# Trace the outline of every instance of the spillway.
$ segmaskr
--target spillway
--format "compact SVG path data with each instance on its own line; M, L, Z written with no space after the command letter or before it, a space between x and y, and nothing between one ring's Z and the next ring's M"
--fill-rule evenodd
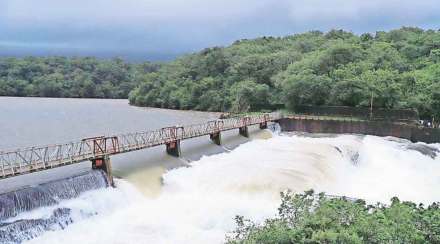
M62 180L58 180L35 186L21 189L8 193L0 194L0 243L16 243L31 239L46 231L65 227L73 221L70 217L71 209L65 207L61 207L61 202L69 199L73 199L88 191L105 188L108 184L104 171L96 170ZM42 209L45 208L45 216L39 215L35 218L31 216L36 212L41 213Z
M82 191L65 198L58 196L48 204L32 207L22 207L20 211L10 211L1 214L0 232L17 221L45 221L49 224L37 225L11 240L32 243L216 243L223 243L226 234L235 228L234 216L243 215L259 222L275 214L280 201L279 192L288 189L299 192L312 188L333 195L342 195L374 202L388 203L391 197L396 196L402 199L428 204L440 200L440 169L439 144L414 143L396 138L354 135L279 134L275 132L270 139L255 139L228 152L203 157L185 167L168 170L153 168L138 171L123 179L116 179L117 188L99 188Z

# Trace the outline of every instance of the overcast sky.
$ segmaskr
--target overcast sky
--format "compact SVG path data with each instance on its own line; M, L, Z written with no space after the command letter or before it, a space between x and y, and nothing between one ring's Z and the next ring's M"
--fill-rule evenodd
M195 51L210 46L227 45L238 39L272 35L280 36L312 30L320 30L324 31L334 28L350 30L356 33L371 32L378 30L387 30L404 26L415 26L434 29L440 29L440 0L0 0L0 55L18 54L23 55L81 55L120 56L145 59L169 59L179 54Z

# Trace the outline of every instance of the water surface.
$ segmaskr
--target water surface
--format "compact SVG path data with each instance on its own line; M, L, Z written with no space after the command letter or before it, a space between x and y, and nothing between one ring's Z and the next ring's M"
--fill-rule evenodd
M150 130L178 124L189 124L202 122L216 118L219 114L211 113L150 108L142 108L128 105L128 100L122 99L80 99L58 98L32 98L0 97L0 139L0 149L5 149L19 147L65 142L93 136L108 135L140 131Z
M205 122L218 118L219 113L212 113L192 111L181 111L165 109L135 107L128 104L128 100L122 99L84 99L0 97L0 150L7 150L17 148L67 142L95 136L108 135L151 130L174 125L185 125ZM209 137L196 138L182 142L182 158L178 159L167 155L163 147L158 147L112 157L114 175L118 177L129 178L136 181L140 171L164 172L168 169L181 166L204 155L223 152L231 149L248 139L240 137L236 131L223 133L224 147L219 147L210 142ZM0 181L0 192L3 192L29 185L66 177L90 169L90 162L70 166L4 180Z
M182 158L175 158L167 155L162 146L112 157L117 188L104 188L83 193L77 198L62 201L54 206L45 207L21 214L15 219L45 219L57 208L70 209L69 219L73 222L64 229L55 225L53 231L36 231L37 235L29 243L115 243L223 243L226 234L235 228L234 217L240 214L258 222L275 215L280 202L279 192L288 189L299 192L312 188L333 195L341 195L364 199L372 203L377 201L388 203L391 197L397 196L401 199L428 204L440 200L440 169L439 144L412 143L397 138L353 135L333 135L281 134L260 129L253 127L250 140L240 136L236 130L222 133L223 145L218 146L209 141L208 136L182 141ZM131 107L123 100L12 98L0 98L1 129L0 136L3 140L0 148L52 143L103 134L107 135L142 130L149 130L171 125L197 123L216 118L218 114ZM0 188L14 187L63 176L82 170L90 170L90 162L0 181Z

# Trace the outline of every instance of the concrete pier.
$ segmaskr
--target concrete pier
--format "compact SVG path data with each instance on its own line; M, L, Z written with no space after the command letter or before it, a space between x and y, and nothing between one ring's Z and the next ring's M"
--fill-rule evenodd
M240 127L239 130L239 134L245 137L249 137L249 133L248 128L247 126L242 126L244 127Z
M221 133L219 132L214 133L210 134L210 139L217 145L221 145Z
M109 155L105 155L105 156L101 158L97 158L92 160L92 169L98 169L102 170L106 173L107 177L107 181L109 186L115 187L112 174L112 170L111 163Z
M176 140L168 143L166 143L166 152L170 155L176 157L180 157L181 153L180 142L180 140Z
M262 122L264 123L260 123L259 126L260 129L267 129L268 125L267 127L267 122Z

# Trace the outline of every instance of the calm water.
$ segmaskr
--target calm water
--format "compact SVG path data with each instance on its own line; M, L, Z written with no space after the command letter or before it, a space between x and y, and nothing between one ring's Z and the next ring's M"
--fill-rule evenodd
M128 104L128 100L80 99L38 98L28 98L0 97L0 139L0 149L56 143L80 139L86 137L150 130L177 124L190 124L210 120L216 118L218 114L212 113L196 112L134 107Z

